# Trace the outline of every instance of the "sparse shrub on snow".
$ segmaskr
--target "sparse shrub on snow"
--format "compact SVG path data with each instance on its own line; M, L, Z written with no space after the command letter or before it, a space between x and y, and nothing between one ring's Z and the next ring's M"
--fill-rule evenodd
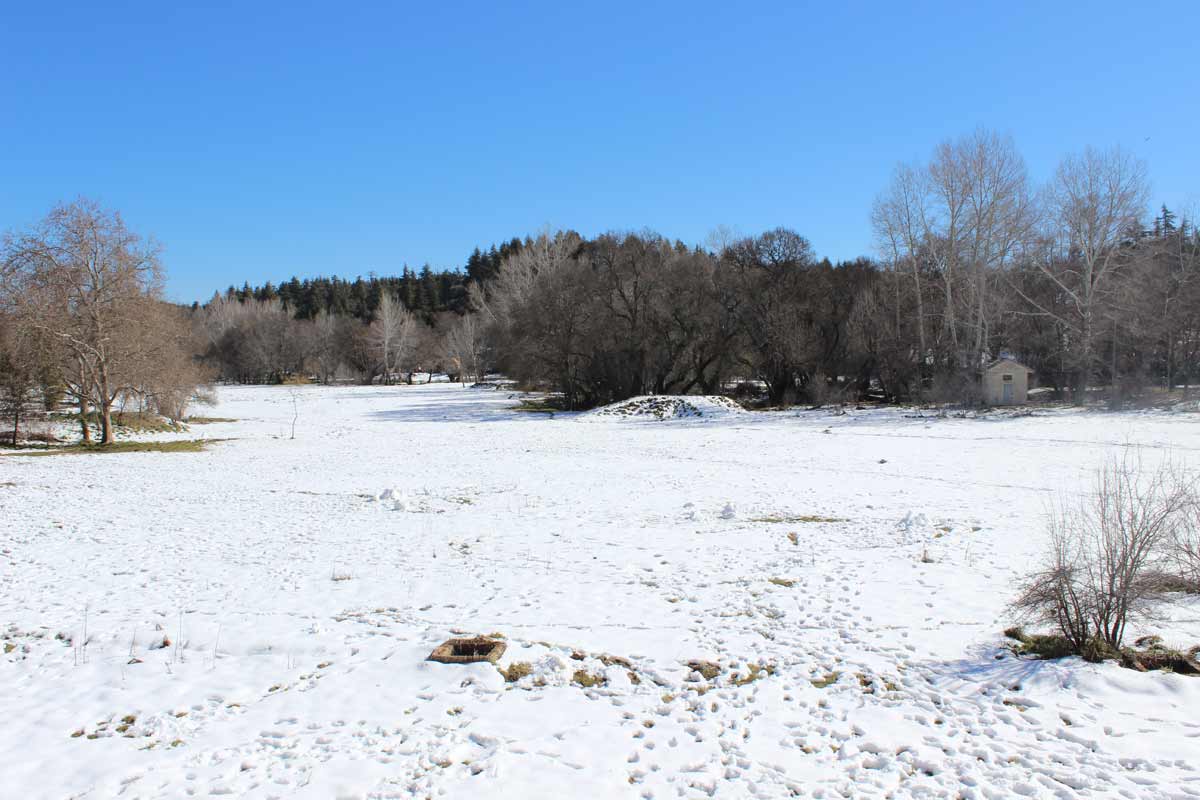
M1130 620L1146 615L1164 588L1158 578L1166 549L1173 540L1191 502L1191 488L1171 463L1143 470L1138 451L1127 450L1098 469L1092 491L1075 501L1060 500L1050 518L1050 547L1045 563L1026 580L1012 608L1024 619L1050 625L1055 636L1063 638L1070 652L1094 661L1118 655Z

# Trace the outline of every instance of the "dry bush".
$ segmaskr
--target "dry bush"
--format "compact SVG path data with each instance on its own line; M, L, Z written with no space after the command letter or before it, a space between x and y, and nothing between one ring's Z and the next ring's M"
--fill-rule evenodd
M1170 544L1170 558L1172 566L1172 574L1176 581L1177 588L1192 593L1200 593L1200 495L1194 490L1183 516L1183 523L1177 527L1173 540Z
M1157 578L1168 546L1174 539L1192 501L1192 492L1180 469L1168 461L1145 470L1137 450L1127 449L1097 470L1093 490L1077 500L1059 500L1050 518L1050 548L1045 565L1026 580L1013 608L1020 617L1049 625L1069 643L1071 651L1094 661L1117 653L1130 620L1147 614L1153 601L1162 595L1162 584Z

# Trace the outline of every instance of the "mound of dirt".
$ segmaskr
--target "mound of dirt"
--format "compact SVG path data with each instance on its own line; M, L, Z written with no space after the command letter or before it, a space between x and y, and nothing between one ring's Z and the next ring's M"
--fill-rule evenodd
M635 397L593 410L585 416L596 419L643 419L658 420L715 418L747 414L745 410L731 399L721 396L688 396L651 395Z

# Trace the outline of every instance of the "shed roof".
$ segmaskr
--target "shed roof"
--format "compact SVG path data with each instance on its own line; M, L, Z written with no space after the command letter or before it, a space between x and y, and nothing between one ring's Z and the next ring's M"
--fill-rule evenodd
M994 360L984 367L984 371L987 372L1006 364L1014 366L1032 373L1033 370L1024 364L1011 358L1005 357Z

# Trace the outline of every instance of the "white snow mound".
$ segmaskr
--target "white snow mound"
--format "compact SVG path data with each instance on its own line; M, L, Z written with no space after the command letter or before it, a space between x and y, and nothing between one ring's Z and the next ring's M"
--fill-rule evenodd
M641 419L658 420L716 418L744 415L748 413L733 400L722 396L697 396L648 395L635 397L595 409L583 416L590 419Z

